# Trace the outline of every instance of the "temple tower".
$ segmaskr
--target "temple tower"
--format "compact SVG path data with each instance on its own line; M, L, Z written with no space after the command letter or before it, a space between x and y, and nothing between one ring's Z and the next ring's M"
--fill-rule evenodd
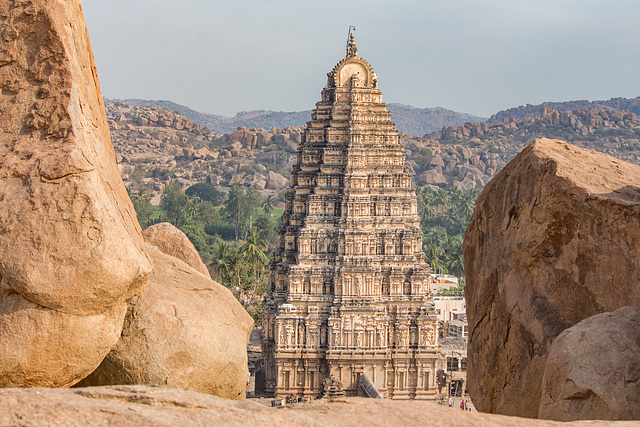
M425 263L415 190L398 133L382 100L377 77L369 63L359 55L350 30L346 56L328 74L327 85L303 132L286 197L286 206L279 232L279 244L271 261L268 293L263 306L263 348L266 392L278 396L316 397L319 393L323 379L333 375L343 383L347 395L356 395L360 375L366 374L384 397L399 399L433 399L436 391L436 363L439 352L435 311L430 291L429 266Z

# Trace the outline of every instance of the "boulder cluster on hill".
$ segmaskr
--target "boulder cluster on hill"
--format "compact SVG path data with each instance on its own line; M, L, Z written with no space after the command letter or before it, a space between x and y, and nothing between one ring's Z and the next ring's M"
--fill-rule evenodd
M502 121L505 118L514 118L537 117L542 108L549 110L556 110L560 112L569 111L577 111L590 109L603 110L626 110L640 115L640 97L632 98L631 99L618 97L607 100L600 100L594 101L580 100L557 102L546 102L536 105L529 104L504 110L494 114L486 122Z
M537 120L530 117L518 118L506 117L499 121L487 122L473 122L467 123L462 126L444 126L441 131L425 135L425 138L448 140L454 139L463 140L482 136L491 132L503 133L507 130L514 129L527 125L548 124L554 126L567 126L580 135L586 136L603 128L616 129L614 128L633 129L640 128L640 121L634 113L628 111L587 109L578 111L564 111L550 110L543 107L540 111L540 116Z
M156 107L129 105L119 101L109 101L107 105L107 113L110 120L112 136L123 178L130 189L142 190L152 196L158 195L170 182L176 182L185 188L201 181L225 191L235 183L267 192L283 189L287 184L290 166L294 163L302 128L267 129L240 127L234 131L223 135L216 135L194 124L180 114ZM640 151L640 121L633 112L592 108L576 111L540 110L539 117L507 118L491 122L469 122L463 125L445 126L439 131L420 137L401 134L401 141L407 150L407 164L411 167L417 185L441 189L456 188L462 190L481 188L524 147L539 137L561 138L582 147L596 149L630 162L638 162Z
M295 155L300 138L300 128L272 129L268 131L261 129L240 127L230 134L217 135L175 112L148 106L132 106L119 101L107 102L106 110L116 156L122 177L129 188L134 191L142 190L151 196L159 195L171 182L176 182L184 189L201 181L224 190L236 183L263 191L275 191L283 189L287 185L286 170L295 159Z

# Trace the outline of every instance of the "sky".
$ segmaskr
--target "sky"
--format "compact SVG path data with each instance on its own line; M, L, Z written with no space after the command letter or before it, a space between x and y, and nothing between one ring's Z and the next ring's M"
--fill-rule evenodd
M229 116L243 110L299 111L313 109L326 82L326 75L344 56L349 24L354 26L359 55L369 61L378 76L384 102L408 104L418 108L440 107L485 117L504 109L547 101L598 100L616 97L632 98L640 96L640 0L341 0L83 0L83 7L104 97L121 99L132 98L170 100L201 112Z

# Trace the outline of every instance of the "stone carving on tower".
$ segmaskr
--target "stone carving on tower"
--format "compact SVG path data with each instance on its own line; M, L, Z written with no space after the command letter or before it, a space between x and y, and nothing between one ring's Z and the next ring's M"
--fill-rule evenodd
M327 85L303 132L286 197L286 206L279 232L279 242L270 265L269 289L263 305L263 353L265 361L265 387L267 392L278 397L288 396L315 397L321 393L324 379L333 377L343 384L346 395L356 395L359 375L366 374L384 397L399 399L434 399L436 391L436 364L439 353L435 311L430 290L430 272L423 253L415 190L397 130L382 99L376 75L367 61L360 57L350 28L346 55L328 75Z

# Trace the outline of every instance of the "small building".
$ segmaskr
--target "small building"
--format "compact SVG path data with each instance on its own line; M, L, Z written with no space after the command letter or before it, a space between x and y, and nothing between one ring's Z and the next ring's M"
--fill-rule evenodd
M457 288L459 285L459 279L455 276L443 274L431 274L431 289L433 293L437 293L444 289Z
M441 353L442 355L440 368L446 373L448 391L446 391L446 395L460 397L466 396L468 387L466 382L467 364L467 338L456 338L448 337L441 340Z
M464 297L449 297L437 296L433 298L437 315L440 322L447 322L459 318L462 313L466 314L466 302Z
M453 338L468 338L468 325L466 319L466 315L464 320L453 320L449 322L448 332L447 336Z

